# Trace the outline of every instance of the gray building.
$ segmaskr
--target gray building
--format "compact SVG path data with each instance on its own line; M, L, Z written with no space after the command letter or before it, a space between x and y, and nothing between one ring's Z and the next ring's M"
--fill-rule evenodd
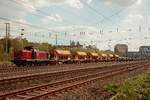
M141 46L139 49L140 56L143 58L150 58L150 46Z
M119 55L122 56L127 56L128 48L129 47L125 44L116 44L114 48L114 52Z
M133 52L129 52L127 53L127 57L132 58L140 58L140 53L135 51Z

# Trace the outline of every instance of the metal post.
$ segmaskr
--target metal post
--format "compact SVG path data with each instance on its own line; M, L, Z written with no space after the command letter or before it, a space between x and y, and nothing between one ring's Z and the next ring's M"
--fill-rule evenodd
M56 35L56 47L57 45L57 33Z
M8 23L4 23L6 24L6 31L5 44L5 52L7 55L7 41L8 43L7 38L8 36L7 31L8 31L7 27Z
M108 45L109 50L111 51L111 40L109 40Z
M70 36L70 46L71 48L72 39L71 38L71 34Z
M10 23L8 23L8 38L7 42L8 40L7 45L8 45L7 48L7 53L9 53L9 50L10 46L9 48L10 44L10 40L9 42L10 34Z
M71 49L71 45L72 47L71 42L72 42L71 35L70 36L70 51Z
M10 23L5 23L6 25L6 34L5 41L6 39L5 44L5 51L7 55L8 53L8 48L9 50L8 45L8 41L10 33Z

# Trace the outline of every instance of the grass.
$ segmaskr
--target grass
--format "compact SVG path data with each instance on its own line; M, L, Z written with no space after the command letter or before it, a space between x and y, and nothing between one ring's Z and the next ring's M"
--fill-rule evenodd
M150 100L150 69L149 71L143 74L136 76L132 77L128 79L122 84L118 85L114 83L108 84L105 88L107 91L108 92L112 94L114 96L109 100Z
M11 64L13 62L7 61L0 61L0 64Z

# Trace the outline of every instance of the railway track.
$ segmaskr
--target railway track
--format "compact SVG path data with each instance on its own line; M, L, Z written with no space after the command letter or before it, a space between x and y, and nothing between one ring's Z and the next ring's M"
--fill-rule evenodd
M19 76L28 75L35 73L40 73L38 74L45 72L50 72L61 71L71 69L87 68L95 67L99 66L98 67L108 66L120 64L130 63L134 63L138 61L132 61L130 62L102 62L98 63L84 64L75 64L59 65L43 66L26 67L17 67L13 65L14 66L10 66L10 65L6 67L5 65L1 66L0 67L0 79L4 79L13 77L17 76L15 77Z
M74 88L79 87L83 85L85 85L95 81L99 79L101 79L113 76L121 73L130 71L147 66L150 63L144 62L146 63L142 62L144 63L136 63L131 65L131 64L124 65L124 67L121 67L122 65L119 67L114 68L116 69L112 69L94 73L91 73L86 75L78 76L71 78L66 79L46 84L44 84L28 88L11 92L10 93L2 94L0 95L0 99L6 100L5 99L7 98L8 100L10 99L14 99L21 100L19 99L31 100L45 97L45 96L57 93L57 92L61 92L65 90Z
M73 77L80 76L88 74L97 73L97 72L106 71L110 69L116 68L122 66L126 66L134 64L140 64L138 63L126 63L128 64L123 63L125 64L120 64L109 66L97 67L82 68L78 69L68 70L53 72L48 72L48 73L46 72L42 73L38 74L40 73L35 73L27 75L23 75L15 77L5 78L7 79L1 79L0 82L0 93L3 93L9 91L16 90L20 88L24 88L33 86L44 83L51 82L67 78L71 78Z

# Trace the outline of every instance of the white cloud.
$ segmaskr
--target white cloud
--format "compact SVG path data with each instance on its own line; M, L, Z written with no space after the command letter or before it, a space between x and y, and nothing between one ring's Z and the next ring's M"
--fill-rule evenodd
M8 0L6 0L2 1L4 0L0 1L0 9L1 17L8 17L8 18L16 20L20 19L24 19L30 14L34 13L36 10L37 9L41 9L39 8L49 6L53 4L58 4L67 5L74 8L79 9L83 7L83 4L79 1L81 0L16 0L12 1L12 2ZM53 16L48 17L46 18L52 20L57 21L62 21L62 18L58 15Z
M117 3L116 4L120 5L121 6L129 6L134 4L139 0L112 0Z
M83 4L79 1L81 0L66 0L66 2L65 3L72 7L79 9L83 7Z
M104 0L104 4L108 6L113 5L113 4L115 5L124 6L122 7L130 6L134 4L137 4L138 5L142 3L142 0Z
M27 9L25 9L27 8L21 5L20 3L20 6L17 2L16 6L14 3L6 1L0 1L1 6L0 7L0 12L2 17L8 17L14 19L22 19L23 18L24 20L25 16L32 10ZM7 6L8 4L9 6L10 7Z
M142 20L143 22L144 18L143 15L139 14L130 14L126 17L130 19L135 19Z
M54 14L56 15L52 15L44 17L42 20L44 23L48 23L50 21L58 22L62 22L63 20L63 18L58 14Z
M136 5L141 5L143 0L137 0Z
M15 1L21 4L19 5L22 5L22 7L29 11L31 11L31 12L35 10L33 9L36 9L33 4L29 3L24 0L20 1Z
M120 26L124 28L124 29L128 27L134 28L140 26L138 25L142 25L145 21L145 17L141 14L128 14L125 18L121 20L120 25Z
M94 0L87 0L87 3L89 4Z
M143 0L103 0L104 4L108 6L115 5L123 7L127 7L126 10L125 14L118 20L120 21L121 19L120 26L123 29L119 29L118 35L115 34L116 30L111 33L107 34L108 30L112 31L113 28L114 30L115 25L108 28L104 29L104 38L100 38L100 34L95 34L100 31L100 28L85 26L74 26L76 27L68 26L57 27L55 26L51 27L52 30L60 32L64 32L69 30L68 34L76 34L78 35L76 39L77 40L90 42L94 40L96 41L101 39L102 40L114 37L122 38L122 34L119 36L119 32L122 33L123 33L123 35L127 33L126 29L127 30L130 25L132 29L133 28L136 27L137 32L138 31L137 26L147 21L147 24L149 19L150 21L150 14L149 16L144 14L143 12L145 12L140 8L144 8L143 5L144 5ZM52 5L59 5L68 6L76 9L80 9L83 8L84 5L82 4L81 0L16 0L17 4L13 3L12 1L11 3L6 0L1 0L0 3L1 5L0 10L1 16L9 17L20 22L25 23L29 23L25 20L26 18L26 16L33 12L37 9L39 9L39 10L44 7L48 7ZM40 26L44 25L42 26L46 27L51 28L49 27L48 27L48 23L51 23L52 21L56 23L62 22L63 21L63 17L58 14L53 15L46 16L41 20L44 22L39 25ZM84 31L87 33L94 33L94 35L87 35L89 34L83 35L81 38L80 33L80 31ZM38 29L28 29L28 28L24 30L34 31L38 31ZM18 24L17 25L20 33L20 29L23 27ZM90 4L93 0L86 0L86 2ZM8 2L8 6L1 4L1 2L5 2L6 5ZM15 27L12 22L12 24L10 25L14 26L10 28L12 28ZM103 43L104 45L105 47L107 43ZM2 22L2 26L4 26L3 24ZM18 5L19 2L20 5Z
M150 13L148 16L147 14L147 19L150 20Z
M112 1L111 0L107 0L103 2L105 3L104 4L108 6L112 5Z
M24 1L27 5L27 2L30 7L32 5L34 7L44 7L42 6L46 7L44 6L49 6L53 4L66 4L71 7L79 9L83 7L83 4L79 1L81 0L22 0L23 3ZM91 0L88 1L90 2Z

